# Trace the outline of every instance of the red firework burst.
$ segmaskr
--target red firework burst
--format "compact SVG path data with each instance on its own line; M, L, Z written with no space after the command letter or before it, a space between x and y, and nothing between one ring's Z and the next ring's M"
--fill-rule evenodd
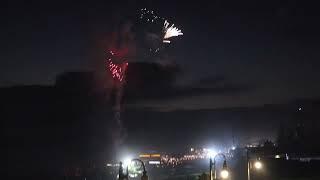
M125 61L119 64L117 64L113 63L111 58L109 58L108 61L108 67L111 73L113 78L121 82L123 81L124 77L128 64L129 63Z

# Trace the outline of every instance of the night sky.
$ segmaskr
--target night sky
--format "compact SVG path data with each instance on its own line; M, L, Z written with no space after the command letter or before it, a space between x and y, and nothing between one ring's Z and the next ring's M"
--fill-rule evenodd
M97 1L61 2L57 1L43 2L39 1L33 2L16 1L4 3L3 20L1 31L1 86L7 86L23 84L53 84L57 74L65 71L84 70L95 70L95 64L103 56L102 47L98 45L100 39L106 38L104 34L116 19L121 19L140 7L150 7L174 22L183 29L185 35L175 42L170 49L174 51L175 61L181 66L182 72L177 81L179 85L211 87L217 85L226 87L245 88L246 90L221 95L214 93L199 94L159 103L151 101L142 105L150 106L195 109L223 107L260 105L267 103L277 103L297 98L318 97L320 92L319 77L319 26L317 22L319 15L316 6L313 2L294 1L228 1L171 2L159 1L113 3L106 1Z
M153 62L147 60L134 64L130 72L132 76L128 78L128 88L123 100L125 105L124 121L129 133L128 145L150 143L150 147L162 145L171 135L194 144L198 143L209 144L215 141L230 145L233 135L239 135L238 139L250 139L254 137L274 137L280 119L289 120L297 106L293 105L291 110L278 104L289 104L298 99L316 100L320 95L320 60L320 38L319 11L316 1L280 0L223 0L201 1L93 1L18 1L1 2L0 55L0 89L25 85L39 85L54 86L57 75L66 72L79 71L105 72L103 65L108 36L121 21L131 17L138 9L146 7L175 23L185 34L175 39L169 47L167 63L177 66L164 74L167 70L152 71L144 70ZM145 88L135 88L140 79L138 75L147 82ZM277 104L280 108L265 108L264 104ZM192 126L202 130L195 137ZM160 135L154 131L160 131L168 129L167 135ZM144 138L141 132L149 133L152 140ZM177 135L176 131L190 132L185 136L181 134ZM171 140L167 145L173 145L177 141ZM140 92L141 97L132 97ZM33 95L38 95L36 87ZM87 117L92 121L97 117ZM199 118L203 124L197 124ZM208 127L217 130L212 132Z
M142 104L147 106L166 107L189 109L260 105L267 103L277 103L297 98L318 97L320 92L319 75L319 26L317 22L319 15L315 5L310 2L294 1L228 1L192 2L161 2L132 3L114 3L106 1L81 1L76 3L51 1L52 2L35 2L11 1L4 6L3 14L4 22L1 29L1 86L8 86L20 84L53 84L56 75L64 71L81 70L95 70L95 64L103 55L103 48L99 45L99 39L105 38L104 32L108 32L108 28L112 26L113 19L122 19L121 15L128 16L128 12L132 12L140 7L149 7L156 10L161 14L181 26L185 35L172 45L175 52L175 60L181 67L183 72L176 83L191 86L199 86L200 82L203 87L214 88L217 78L222 79L218 86L236 86L245 87L246 91L220 95L215 93L199 94L159 103L153 101Z

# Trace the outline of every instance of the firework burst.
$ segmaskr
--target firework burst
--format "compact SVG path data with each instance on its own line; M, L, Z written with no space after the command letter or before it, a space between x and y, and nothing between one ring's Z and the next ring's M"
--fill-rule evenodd
M159 50L164 48L165 47L161 44L167 43L171 43L171 42L170 38L183 35L182 31L176 27L175 26L174 24L170 24L165 18L161 17L153 11L145 8L140 10L139 16L139 22L142 22L142 28L141 28L148 36L150 44L151 49L150 52L157 53L159 52Z
M171 41L170 42L169 38L183 35L182 31L176 27L175 27L173 23L171 26L169 26L170 24L166 19L163 26L163 32L164 34L163 39L163 43L170 43Z
M111 73L113 79L115 79L121 82L124 80L124 75L125 77L126 70L128 66L128 62L127 61L120 58L120 60L116 58L115 59L116 53L113 51L109 51L109 54L112 56L108 58L107 63L107 67ZM121 63L117 63L114 61L117 61ZM118 60L115 60L116 59Z
M126 83L126 74L129 60L131 62L137 59L140 60L152 58L155 59L162 56L162 50L166 49L165 43L170 43L172 37L180 36L183 35L182 31L168 22L165 18L161 17L151 10L144 9L140 9L139 14L132 25L135 27L131 29L131 26L126 26L125 32L120 26L120 32L114 32L114 43L111 42L108 49L105 67L110 74L112 79L112 88L115 93L115 103L113 108L114 114L114 119L116 123L116 126L113 131L113 135L115 142L115 146L121 144L126 134L121 117L122 109L122 104L121 104Z
M121 118L121 102L123 94L123 90L125 83L125 78L126 72L128 65L128 63L123 56L121 52L122 51L115 51L111 50L107 53L109 53L109 57L107 58L106 67L110 72L113 79L114 85L113 87L115 91L115 103L113 109L114 113L114 117L113 117L116 123L116 125L113 130L113 134L112 135L114 140L114 144L116 148L122 143L126 133L125 132Z
M160 20L164 20L165 19L155 14L156 13L152 10L149 10L145 8L140 10L139 18L149 23L154 23Z
M119 64L117 64L113 63L111 59L108 59L108 67L111 73L113 78L116 79L121 82L123 81L127 66L128 66L128 63L126 62Z

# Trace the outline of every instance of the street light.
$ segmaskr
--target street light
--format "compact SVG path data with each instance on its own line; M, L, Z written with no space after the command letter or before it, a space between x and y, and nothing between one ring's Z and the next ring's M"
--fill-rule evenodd
M220 175L223 179L227 179L229 175L229 172L226 170L222 170L220 174Z
M226 160L225 158L223 165L222 171L221 171L220 175L222 179L227 179L229 177L229 173L226 162Z
M144 162L142 160L138 159L136 159L126 158L126 160L125 158L123 162L124 163L120 162L119 171L119 176L118 180L129 180L129 173L128 168L130 164L134 161L140 162L143 168L143 175L141 176L141 180L148 180L147 172L145 166ZM126 174L123 173L123 165L125 166L127 170Z
M251 171L249 152L249 148L247 148L247 180L251 180ZM254 163L253 165L254 169L259 170L261 170L263 168L263 164L260 160L260 158L258 158Z
M227 166L226 157L223 153L219 153L215 155L213 159L213 163L212 161L212 157L210 157L210 173L209 171L210 180L212 180L212 166L213 164L214 174L214 178L215 180L217 179L216 166L216 157L221 156L225 159L224 160L222 170L220 173L221 178L223 179L227 179L229 176L229 172Z
M259 161L261 160L257 160L254 164L255 169L259 170L262 169L262 163Z
M140 162L143 168L143 175L141 176L141 180L148 180L147 172L145 166L144 162L142 160L138 159L134 159L131 161L136 161Z

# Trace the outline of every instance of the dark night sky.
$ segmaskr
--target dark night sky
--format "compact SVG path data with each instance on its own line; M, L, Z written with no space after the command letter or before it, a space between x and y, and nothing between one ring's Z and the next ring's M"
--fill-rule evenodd
M176 81L179 86L198 86L199 82L203 82L202 86L210 88L217 77L223 79L219 86L246 87L246 91L236 92L223 94L209 93L171 99L161 102L151 101L138 104L149 107L194 109L259 105L267 103L278 103L297 98L311 98L320 96L319 76L319 33L320 28L318 23L319 13L314 3L293 0L287 1L235 1L231 0L217 1L178 2L152 1L133 3L115 3L104 1L61 2L57 1L44 2L38 1L32 2L15 1L3 4L3 22L1 30L1 70L0 82L1 86L7 86L21 84L52 84L59 73L72 70L94 70L98 67L94 64L103 57L102 48L97 45L99 40L104 38L104 34L112 24L112 20L126 16L135 9L146 6L156 10L162 15L175 22L182 28L185 35L175 42L172 48L175 54L175 61L180 65L183 72Z
M46 2L38 1L29 2L21 1L10 1L2 4L1 16L2 22L0 33L1 40L0 67L0 87L19 85L53 85L57 75L67 71L99 71L104 68L100 66L104 59L104 52L105 48L102 43L116 23L130 16L139 8L146 7L153 9L163 16L174 22L183 30L184 35L180 37L169 47L171 58L180 68L171 91L166 91L159 87L151 93L160 94L153 98L144 98L134 101L127 100L126 107L129 114L131 109L142 112L148 108L155 112L154 116L159 112L174 112L173 118L182 119L186 118L185 109L189 113L206 110L236 107L255 107L267 104L275 104L286 103L296 99L315 98L320 97L319 47L320 33L320 26L317 22L320 16L316 3L293 0L282 1L270 0L257 1L251 0L216 0L214 1L193 1L187 2L175 1L123 1L119 2L97 1L79 1L75 2L53 1ZM199 116L205 119L227 119L228 115L218 115L206 113ZM277 123L273 123L266 131L272 130ZM256 123L266 122L263 118ZM243 118L245 123L251 121ZM230 113L236 117L238 113Z

